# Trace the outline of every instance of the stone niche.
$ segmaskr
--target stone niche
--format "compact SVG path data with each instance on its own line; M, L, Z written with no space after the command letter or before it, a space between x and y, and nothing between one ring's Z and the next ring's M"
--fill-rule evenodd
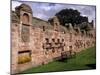
M29 50L25 50L27 51L19 51L18 54L18 64L23 64L31 61L31 51Z
M32 63L31 50L27 50L25 51L19 51L18 54L18 72L21 72L28 69L32 67Z
M26 13L24 13L22 19L22 23L25 24L29 24L29 15Z

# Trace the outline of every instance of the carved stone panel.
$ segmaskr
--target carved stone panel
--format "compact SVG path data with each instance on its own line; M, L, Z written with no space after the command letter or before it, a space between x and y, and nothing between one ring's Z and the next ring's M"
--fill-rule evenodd
M30 29L29 31L29 26L25 25L22 25L21 36L22 42L29 42L30 38L29 40L30 32L29 34Z

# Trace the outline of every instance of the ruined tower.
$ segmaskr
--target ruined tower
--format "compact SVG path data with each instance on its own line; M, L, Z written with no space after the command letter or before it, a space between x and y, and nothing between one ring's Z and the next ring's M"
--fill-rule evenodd
M57 16L54 16L53 20L54 30L57 31L59 30L59 26L60 24L58 19Z
M13 62L11 63L13 64L11 64L13 68L11 69L15 71L11 71L15 73L20 71L21 70L21 66L24 66L20 64L31 61L31 51L32 53L31 48L29 44L30 44L30 37L32 22L32 12L31 8L27 5L26 4L22 4L14 9L16 10L14 11L12 17L13 15L12 22L12 31L13 29L12 34L12 40L13 38L12 42L13 43L11 44L16 46L12 46L12 56L13 54L12 60L16 60ZM25 59L23 58L27 58L27 60Z

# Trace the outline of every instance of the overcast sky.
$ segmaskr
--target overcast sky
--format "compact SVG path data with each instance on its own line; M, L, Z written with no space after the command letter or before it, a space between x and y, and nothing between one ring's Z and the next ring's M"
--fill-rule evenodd
M95 12L96 8L95 6L85 5L80 5L66 4L62 4L52 3L48 3L34 2L28 2L28 0L27 1L25 0L13 0L12 3L12 10L15 10L15 7L18 6L23 3L27 4L31 7L33 12L33 16L44 20L47 20L52 17L58 12L63 9L68 8L77 9L80 13L81 11L81 15L86 16L88 16L90 23L92 19L93 20L95 21L95 16L96 10Z

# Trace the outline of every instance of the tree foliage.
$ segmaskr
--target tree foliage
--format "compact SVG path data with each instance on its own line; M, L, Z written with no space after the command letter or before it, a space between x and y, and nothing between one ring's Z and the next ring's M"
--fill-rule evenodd
M88 22L88 17L86 17L82 16L80 12L78 10L70 9L64 9L59 12L54 15L57 16L62 26L63 24L65 26L66 23L71 23L72 25L76 24L80 24L84 22Z

